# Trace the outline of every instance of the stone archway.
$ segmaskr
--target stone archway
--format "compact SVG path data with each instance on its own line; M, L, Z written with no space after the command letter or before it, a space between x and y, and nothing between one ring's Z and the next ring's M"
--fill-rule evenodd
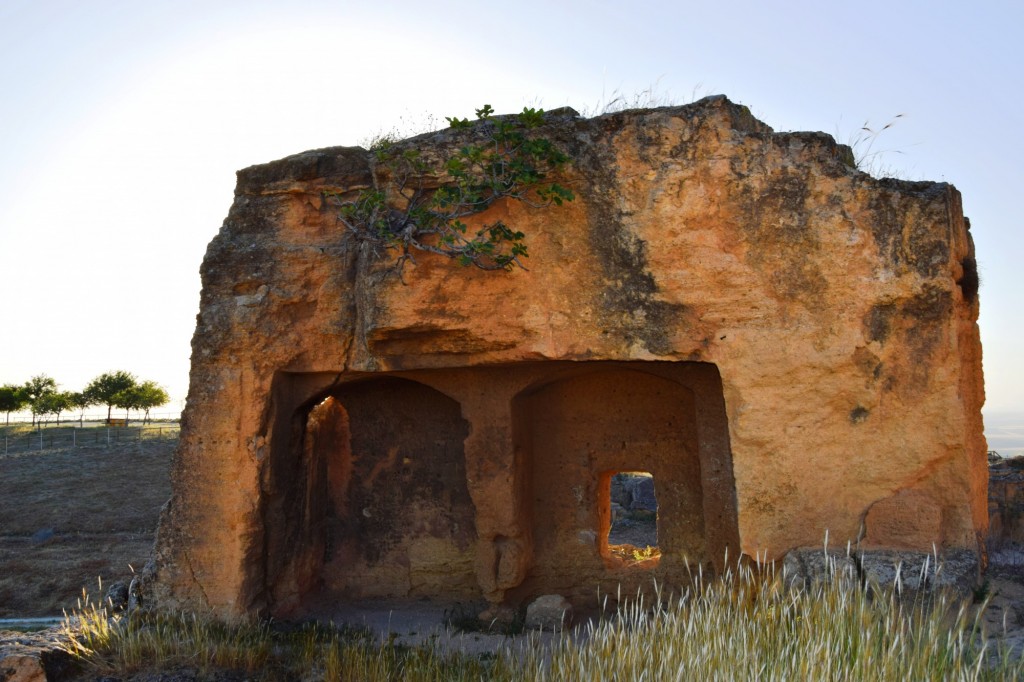
M304 610L310 601L321 607L352 600L382 597L410 598L443 595L456 599L479 596L475 573L475 511L467 489L463 442L470 431L455 400L419 382L393 376L342 384L296 411L291 431L291 475L278 463L279 483L290 486L274 516L289 532L268 535L268 585L273 612L288 616Z
M721 383L714 366L693 363L689 370L671 378L622 365L579 370L521 393L513 402L514 440L529 469L524 504L532 515L533 563L526 580L512 594L519 599L546 592L557 592L579 601L593 597L597 585L614 594L617 587L633 592L657 579L660 584L680 584L686 582L688 565L715 563L713 554L732 542L735 529L704 521L709 508L717 519L717 505L733 500L734 491L705 496L706 468L713 471L724 465L731 471L731 462L716 463L714 451L707 443L727 431L724 419L708 418L708 410L698 408L697 401L722 402ZM651 561L623 562L610 554L607 540L610 521L608 480L615 472L649 471L657 481L657 535L661 558Z

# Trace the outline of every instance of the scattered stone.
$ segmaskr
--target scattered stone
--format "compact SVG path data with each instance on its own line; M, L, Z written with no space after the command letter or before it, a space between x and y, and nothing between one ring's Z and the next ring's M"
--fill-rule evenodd
M614 516L615 509L634 511L638 510L651 511L657 511L654 481L652 475L623 472L612 477L610 487L610 496Z
M556 594L539 596L527 608L525 622L526 629L534 629L553 630L560 629L571 622L573 614L573 607L563 596Z
M129 605L129 585L123 581L118 581L111 584L108 589L105 596L105 601L115 613L126 610Z
M799 548L788 552L783 561L783 575L786 585L793 587L808 588L824 583L830 583L838 579L850 585L858 581L859 573L855 558L844 551L838 550L825 551L821 546L816 548Z
M901 592L917 593L923 591L950 590L961 596L969 594L978 583L979 575L979 564L977 555L970 551L954 551L936 555L923 552L880 550L869 550L860 553L859 559L862 576L866 584L884 587L896 585L898 576L898 586Z
M74 668L74 662L70 655L61 648L58 629L52 628L44 631L29 633L0 632L0 682L56 682L67 678Z
M610 500L613 507L628 508L630 501L630 494L626 486L626 477L622 474L618 474L611 477L610 486Z
M820 548L794 548L783 559L783 574L786 584L793 587L808 587L839 578L852 584L863 584L884 589L895 586L903 594L910 595L923 591L949 590L961 596L969 594L978 583L979 563L977 554L969 550L952 550L936 556L927 552L887 550L858 550L850 554L840 550L825 551Z
M35 544L42 544L54 538L55 534L55 530L52 528L44 528L36 531L31 537L31 541Z
M634 511L640 510L649 511L657 511L657 503L655 492L654 480L652 476L635 476L630 479L629 488L630 496L629 508Z

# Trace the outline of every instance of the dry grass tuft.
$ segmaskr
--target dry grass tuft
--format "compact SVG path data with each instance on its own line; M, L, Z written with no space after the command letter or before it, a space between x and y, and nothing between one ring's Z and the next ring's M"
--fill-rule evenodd
M696 588L677 598L632 601L612 618L564 635L547 650L537 643L518 653L479 657L445 656L433 647L406 649L387 643L380 647L365 633L310 626L282 633L260 623L227 626L189 616L110 618L104 609L86 604L65 625L71 651L96 672L125 675L141 670L185 667L199 671L241 670L253 679L380 680L688 680L785 679L848 680L1016 680L1024 678L1024 661L985 646L980 617L968 605L942 594L905 604L889 588L865 587L833 576L808 589L788 587L770 568L741 566L708 583L695 575Z

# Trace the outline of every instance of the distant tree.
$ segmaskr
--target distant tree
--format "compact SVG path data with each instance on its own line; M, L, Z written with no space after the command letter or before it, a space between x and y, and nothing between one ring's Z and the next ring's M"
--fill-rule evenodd
M144 424L148 422L150 418L150 411L152 408L159 407L168 403L170 399L168 394L164 388L152 381L144 381L139 388L140 394L138 402L139 408L144 410Z
M0 387L0 411L6 412L6 424L9 425L9 416L11 412L17 412L29 404L29 400L24 390L24 387L11 384L6 384Z
M84 392L92 404L105 404L108 408L107 422L111 417L111 411L114 406L122 407L117 398L118 395L136 386L137 380L135 376L128 372L119 370L102 374L89 383Z
M128 410L145 410L143 421L144 424L149 421L149 415L151 408L166 404L169 400L169 396L165 390L153 381L144 381L114 395L115 406L126 410L126 423L128 422Z
M73 407L80 410L80 426L83 426L84 418L84 411L89 407L95 403L93 399L88 396L84 391L80 392L75 392L71 393L71 399Z
M37 415L42 414L39 409L44 406L40 401L45 396L52 393L56 393L58 385L54 379L44 374L40 374L33 377L24 384L23 390L31 407L32 415L32 425L35 426Z
M44 393L33 403L33 411L37 413L41 416L51 414L55 415L56 419L56 424L59 425L60 413L74 408L74 394L70 392L53 391Z

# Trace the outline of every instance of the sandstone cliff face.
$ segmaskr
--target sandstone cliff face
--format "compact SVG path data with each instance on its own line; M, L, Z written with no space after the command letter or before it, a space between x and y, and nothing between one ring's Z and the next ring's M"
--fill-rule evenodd
M561 178L577 194L574 202L544 209L499 202L480 220L500 217L529 235L528 271L484 273L424 254L401 281L391 273L392 254L376 254L345 232L324 192L353 193L373 185L372 155L357 147L311 151L240 172L233 207L204 259L201 308L193 344L191 387L174 469L174 493L160 525L153 596L162 603L236 616L258 610L295 614L310 599L454 595L512 602L551 592L593 595L592 584L649 583L650 570L671 581L690 563L718 563L726 550L777 558L796 547L860 540L863 547L974 549L987 526L985 446L980 415L983 393L973 248L956 189L945 184L877 180L850 167L850 152L822 133L775 133L745 109L717 96L683 107L625 112L584 121L563 110L544 129L573 159ZM632 469L652 472L658 485L660 562L652 567L619 567L607 555L607 475ZM467 133L441 132L404 142L435 159Z

